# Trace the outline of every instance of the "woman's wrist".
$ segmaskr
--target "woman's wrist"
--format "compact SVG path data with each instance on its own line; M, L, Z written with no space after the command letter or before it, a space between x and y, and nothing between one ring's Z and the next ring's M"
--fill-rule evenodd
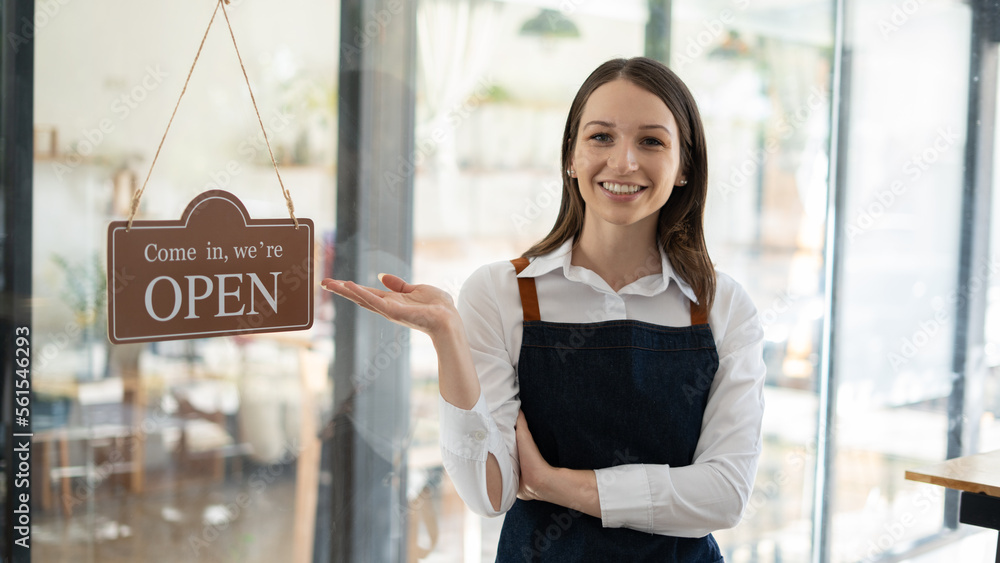
M433 345L438 352L446 351L452 348L463 347L468 347L464 325L460 316L455 308L451 306L450 310L440 312L440 317L433 323L435 327L427 332L431 339Z
M461 409L468 410L472 409L480 398L481 389L473 361L464 325L457 311L453 309L452 313L444 316L436 325L434 330L429 333L438 358L439 388L442 397L449 403Z
M576 470L564 468L553 468L540 479L540 493L544 500L599 518L601 514L599 497L595 470Z

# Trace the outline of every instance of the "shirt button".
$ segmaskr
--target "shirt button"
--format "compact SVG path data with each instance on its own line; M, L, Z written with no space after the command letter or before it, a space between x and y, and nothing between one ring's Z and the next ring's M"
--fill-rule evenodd
M476 431L473 435L474 439L477 441L484 441L486 437L486 433L482 431Z

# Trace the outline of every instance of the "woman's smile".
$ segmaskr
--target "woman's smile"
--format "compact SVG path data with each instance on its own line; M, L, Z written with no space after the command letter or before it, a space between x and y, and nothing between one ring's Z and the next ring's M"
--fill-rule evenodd
M599 185L606 191L614 195L631 195L635 194L641 190L647 187L633 184L610 182L599 182Z
M675 118L662 100L655 95L627 80L619 79L607 83L594 90L583 109L578 137L575 141L571 167L585 205L585 232L594 229L641 226L650 241L654 239L655 225L659 211L670 197L675 185L683 179L680 163L679 145Z

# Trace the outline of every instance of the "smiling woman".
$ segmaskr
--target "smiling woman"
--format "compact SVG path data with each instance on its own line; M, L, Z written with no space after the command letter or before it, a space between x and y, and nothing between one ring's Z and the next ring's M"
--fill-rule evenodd
M655 227L655 240L660 246L670 249L671 263L692 286L709 309L714 297L714 277L703 234L704 205L707 194L707 154L701 118L691 93L675 74L663 65L645 58L612 60L595 70L582 86L571 108L563 139L563 201L558 220L550 233L526 252L525 256L537 256L554 249L570 238L591 237L584 230L584 217L609 207L595 204L608 201L622 203L637 202L635 206L612 206L608 209L623 215L590 222L590 229L597 229L609 220L647 219L647 228ZM606 183L654 188L636 196L614 186L609 190ZM593 267L599 261L614 260L614 255L590 260L584 250L578 258ZM636 240L646 240L629 232L631 250ZM593 231L600 238L613 235L599 231ZM617 289L624 280L614 280L611 285ZM665 205L681 186L670 205ZM577 190L570 186L575 178Z
M561 210L551 233L518 259L482 266L465 284L456 308L444 291L428 285L412 285L395 276L379 276L387 291L329 279L323 286L393 321L429 333L439 359L442 460L461 497L476 512L489 516L506 513L498 547L497 561L723 561L711 531L736 526L749 498L760 453L764 373L761 326L750 298L734 280L711 269L702 233L706 172L705 143L694 99L674 73L650 58L610 60L592 73L578 92L567 118L563 147L564 174Z

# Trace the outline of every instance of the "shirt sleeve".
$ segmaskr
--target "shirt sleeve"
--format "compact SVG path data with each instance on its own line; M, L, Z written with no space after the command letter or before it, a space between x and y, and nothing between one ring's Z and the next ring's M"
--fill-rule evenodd
M716 530L730 528L738 524L751 494L762 447L761 430L765 368L763 361L763 332L756 310L739 286L730 303L716 303L713 307L729 308L724 338L718 340L719 366L711 387L693 463L684 467L671 467L664 465L626 464L596 470L603 527L624 527L652 533L688 537L701 537Z
M463 501L477 514L492 517L506 512L516 500L519 472L514 425L520 405L514 364L507 343L508 338L497 298L497 292L487 266L473 274L463 287L458 300L458 309L464 323L482 390L479 400L471 410L461 409L440 398L441 447L444 466ZM486 464L489 454L493 454L500 468L502 483L500 510L494 510L488 496L486 484Z

